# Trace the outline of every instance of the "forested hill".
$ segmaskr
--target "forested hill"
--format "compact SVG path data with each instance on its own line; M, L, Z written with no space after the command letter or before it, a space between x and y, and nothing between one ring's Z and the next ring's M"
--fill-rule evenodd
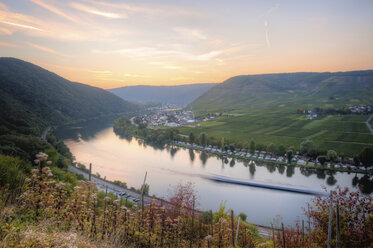
M128 101L147 103L152 102L167 104L176 104L184 106L188 105L211 88L217 84L209 83L204 84L179 85L177 86L147 86L143 85L137 86L129 86L118 88L113 89L109 89L109 91L124 99Z
M316 107L327 108L337 108L344 107L349 105L372 104L373 98L373 70L359 71L328 73L286 73L278 74L246 75L233 77L220 84L216 85L191 104L194 110L201 113L206 112L234 111L239 112L251 112L257 110L284 110L295 111L296 108L312 108Z
M99 116L116 113L122 113L136 110L137 106L131 103L127 102L111 93L99 88L69 81L36 65L14 58L0 58L0 134L8 134L13 132L27 134L39 134L42 126L52 124L56 125L68 121L93 118Z

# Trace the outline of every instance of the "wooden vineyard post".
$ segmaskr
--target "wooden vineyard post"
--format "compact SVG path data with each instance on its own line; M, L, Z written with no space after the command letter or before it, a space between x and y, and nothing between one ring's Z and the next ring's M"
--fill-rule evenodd
M89 181L91 181L92 169L92 163L90 163L89 166Z
M283 223L281 223L282 227L282 233L283 233L282 237L283 243L283 248L286 248L285 233L284 227Z
M244 247L246 247L246 235L247 229L246 231L246 226L244 226Z
M239 230L240 220L240 218L238 218L238 222L237 227L235 241L235 245L237 243Z
M310 215L309 204L308 206L308 224L309 228L308 232L309 232L308 238L309 248L311 248L311 237L312 239L311 234L311 224Z
M231 211L231 217L232 231L232 246L235 247L234 232L234 213L232 209Z
M144 204L143 201L143 197L145 185L146 180L147 176L147 171L146 171L143 183L141 189L140 202L141 200L140 204L142 208ZM138 206L139 208L139 205Z
M302 247L304 248L304 220L302 220Z
M273 244L273 248L275 248L275 231L273 225L274 224L271 224L272 230L272 236Z
M340 223L339 208L339 204L337 204L336 215L336 248L340 248Z
M333 213L332 200L332 190L330 193L330 201L329 212L329 216L328 233L328 246L326 247L331 248L331 244L332 228L332 217Z
M191 231L190 244L190 248L192 248L193 241L194 231L194 218L195 202L195 196L193 196L193 201L192 216L192 220Z

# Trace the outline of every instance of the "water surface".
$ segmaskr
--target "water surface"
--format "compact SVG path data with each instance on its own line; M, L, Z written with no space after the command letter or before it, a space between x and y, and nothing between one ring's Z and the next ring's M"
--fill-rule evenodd
M146 145L140 140L134 139L130 140L122 139L115 134L110 123L96 122L85 125L61 128L56 133L70 149L77 161L86 164L93 163L93 173L98 172L101 176L111 180L118 180L125 181L128 185L137 188L141 186L145 173L148 172L147 182L150 186L150 194L166 198L171 194L170 189L179 183L193 182L197 191L199 206L201 210L217 210L220 204L225 203L227 209L233 209L236 214L242 212L247 214L247 221L268 226L278 214L285 224L294 224L297 217L304 218L303 208L314 196L244 186L213 182L204 178L203 175L215 174L240 179L306 188L321 191L323 186L329 190L334 189L337 184L343 187L348 187L352 190L360 190L356 185L363 175L319 170L310 170L305 168L280 166L269 164L259 164L252 162L226 158L222 158L204 153L181 148L169 148L161 149Z

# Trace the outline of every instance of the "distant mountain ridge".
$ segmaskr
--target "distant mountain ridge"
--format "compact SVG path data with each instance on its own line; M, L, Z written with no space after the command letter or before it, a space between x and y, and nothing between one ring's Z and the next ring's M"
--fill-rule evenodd
M245 75L233 77L220 84L215 86L190 104L193 109L200 113L204 112L225 111L251 112L254 109L270 109L275 110L281 107L306 107L312 108L316 106L328 108L359 104L373 104L373 70L368 70L364 71L336 72L315 73L311 72L251 75Z
M136 110L138 107L131 103L127 102L111 93L99 88L69 81L53 73L33 64L14 58L0 58L0 134L4 133L17 132L27 134L31 133L35 134L40 132L40 126L53 124L54 125L68 121L93 118L99 116L110 114L127 112Z
M135 102L147 103L154 102L165 104L175 104L185 106L189 104L217 84L215 83L206 83L202 84L179 85L173 86L148 86L144 85L134 86L128 86L117 88L107 90L113 93L125 100Z

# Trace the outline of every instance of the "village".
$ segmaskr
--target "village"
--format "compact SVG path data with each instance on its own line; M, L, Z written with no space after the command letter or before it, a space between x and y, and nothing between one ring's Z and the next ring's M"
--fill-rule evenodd
M148 127L151 128L156 126L177 127L185 125L190 125L200 120L195 119L193 111L189 110L184 110L176 105L166 104L161 106L149 108L147 109L149 112L140 116L136 117L136 123L147 123Z

